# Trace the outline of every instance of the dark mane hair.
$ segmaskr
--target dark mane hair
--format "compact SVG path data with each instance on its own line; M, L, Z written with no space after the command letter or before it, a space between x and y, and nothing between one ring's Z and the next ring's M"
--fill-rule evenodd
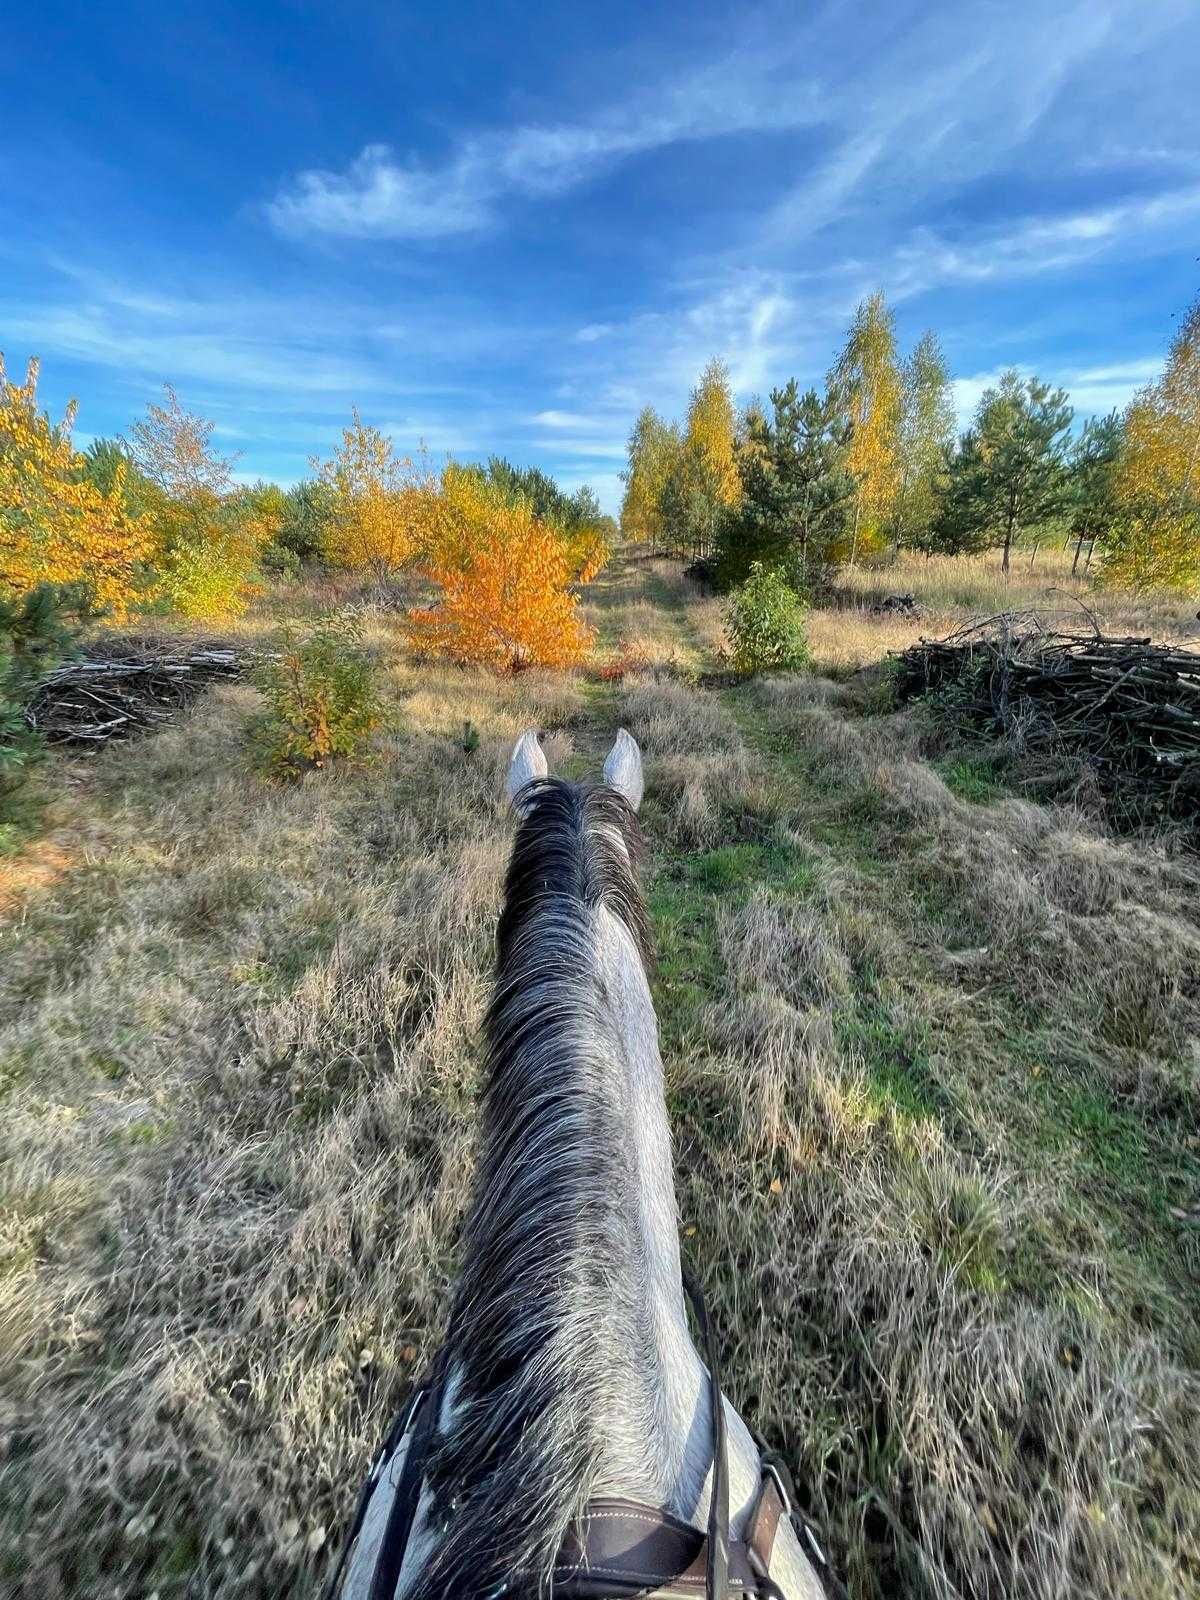
M588 1499L600 1449L596 1422L614 1375L615 1328L629 1293L613 1286L630 1227L627 1161L620 1129L606 1108L604 1081L621 1049L596 980L594 932L598 907L607 907L628 930L644 963L650 960L649 928L637 873L645 850L635 814L615 790L548 779L527 784L516 800L521 815L498 930L495 987L486 1022L487 1066L480 1160L464 1237L464 1262L448 1336L454 1417L431 1455L429 1483L443 1512L453 1509L444 1537L418 1582L420 1596L433 1600L537 1592L547 1586L563 1535Z

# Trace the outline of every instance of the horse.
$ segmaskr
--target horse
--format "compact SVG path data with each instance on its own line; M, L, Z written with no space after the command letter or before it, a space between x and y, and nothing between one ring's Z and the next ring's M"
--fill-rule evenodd
M462 1265L443 1346L383 1446L366 1485L330 1592L343 1600L584 1600L640 1594L818 1600L830 1582L819 1541L795 1507L786 1468L759 1446L720 1388L715 1348L701 1296L688 1284L705 1345L704 1360L689 1333L662 1062L651 992L652 945L640 878L646 847L637 816L644 784L640 747L623 728L603 765L602 783L553 778L537 731L524 732L512 752L506 787L518 823L498 926L495 980L486 1022L486 1067L479 1161L462 1237Z

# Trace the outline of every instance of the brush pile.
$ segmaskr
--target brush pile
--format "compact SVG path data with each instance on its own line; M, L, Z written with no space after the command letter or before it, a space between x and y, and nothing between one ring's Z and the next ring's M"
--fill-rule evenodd
M901 699L930 694L954 721L985 737L1006 740L1016 755L1045 758L1047 768L1090 774L1116 816L1133 826L1180 820L1200 832L1200 652L1150 643L1149 639L1108 637L1096 626L1088 633L1062 632L1044 625L1036 612L1012 612L964 625L940 641L922 640L898 656L898 685Z
M186 651L172 650L160 642L132 639L106 639L93 645L83 656L51 670L39 683L25 709L26 722L51 743L87 748L158 728L192 703L210 682L238 678L243 672L243 652L227 645L198 643Z

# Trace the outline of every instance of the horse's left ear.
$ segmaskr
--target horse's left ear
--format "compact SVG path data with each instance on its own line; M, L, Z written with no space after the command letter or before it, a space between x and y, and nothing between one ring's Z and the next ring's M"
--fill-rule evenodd
M529 782L549 776L548 764L541 745L538 730L530 729L521 735L514 747L506 780L506 790L510 801L515 801L519 793Z
M644 790L644 784L641 752L636 740L622 727L604 764L603 775L606 783L623 795L635 812L640 806Z

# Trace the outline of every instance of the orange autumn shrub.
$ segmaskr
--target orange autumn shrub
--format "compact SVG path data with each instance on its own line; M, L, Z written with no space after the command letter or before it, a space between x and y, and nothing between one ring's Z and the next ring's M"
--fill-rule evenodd
M419 654L442 656L463 664L484 665L499 671L518 671L534 665L566 667L580 663L590 650L594 635L579 615L579 599L570 587L575 576L570 553L556 530L539 521L526 501L510 504L483 494L473 500L469 524L460 527L448 516L443 546L428 553L425 572L442 590L437 604L410 612L407 623L411 643Z
M119 464L107 493L85 475L85 460L70 440L76 406L70 404L62 421L56 425L37 404L38 362L30 361L23 385L9 381L0 357L0 596L14 597L29 592L42 583L87 585L94 603L119 620L126 616L141 586L155 539L147 518L131 514L124 503L124 466Z

